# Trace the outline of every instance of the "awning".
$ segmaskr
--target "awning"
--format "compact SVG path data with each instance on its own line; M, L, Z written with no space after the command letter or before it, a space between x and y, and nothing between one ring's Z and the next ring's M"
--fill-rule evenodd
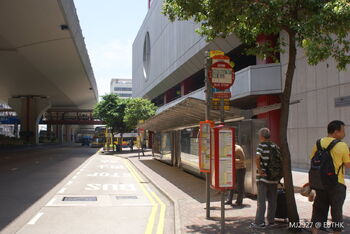
M205 112L206 102L200 99L189 97L175 105L168 108L149 119L143 123L138 125L138 128L142 128L147 130L156 131L167 131L175 129L179 129L184 128L195 125L199 125L199 122L205 120ZM280 108L280 104L276 104L270 106L252 109L253 110L243 110L236 108L231 107L229 111L225 111L225 122L236 120L241 120L250 118L255 115L263 113ZM220 110L211 110L211 116L213 121L220 121Z

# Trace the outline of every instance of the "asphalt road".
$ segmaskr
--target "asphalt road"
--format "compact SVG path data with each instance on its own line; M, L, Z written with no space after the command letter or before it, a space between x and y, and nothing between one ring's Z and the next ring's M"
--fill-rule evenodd
M34 234L46 233L148 233L173 233L174 229L172 205L135 167L125 158L99 153L94 149L78 146L53 146L35 149L29 149L5 153L0 151L0 175L0 233L22 233Z

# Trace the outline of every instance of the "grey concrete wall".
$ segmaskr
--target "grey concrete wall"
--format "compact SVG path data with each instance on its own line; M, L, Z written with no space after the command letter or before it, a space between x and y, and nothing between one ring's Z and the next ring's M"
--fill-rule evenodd
M133 57L132 61L133 65L132 71L133 83L133 97L145 96L152 99L181 81L203 68L204 64L204 51L208 49L219 49L225 52L229 52L240 44L239 40L233 36L226 39L217 39L210 43L207 43L204 38L195 33L195 29L200 26L190 21L180 21L170 22L165 16L161 14L163 0L154 0L150 9L133 43ZM150 36L151 52L149 79L145 80L143 73L143 51L145 36L148 31Z
M293 167L305 169L309 169L309 156L311 152L311 148L318 138L325 136L327 133L327 124L331 121L337 119L344 121L346 124L350 124L350 106L344 107L335 107L335 98L350 95L350 66L347 67L347 71L338 71L334 60L330 59L320 63L316 66L308 66L306 57L302 49L298 48L296 67L292 91L291 101L300 100L300 103L294 104L290 106L290 113L288 127L288 139L292 157L292 161ZM287 52L281 56L282 72L284 79L287 68ZM350 127L346 126L347 136L344 140L349 146L350 142Z

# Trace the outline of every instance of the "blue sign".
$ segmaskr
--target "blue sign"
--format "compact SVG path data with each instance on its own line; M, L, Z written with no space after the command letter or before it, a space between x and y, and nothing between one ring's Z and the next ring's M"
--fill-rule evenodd
M20 124L20 121L18 117L12 116L0 116L0 124Z

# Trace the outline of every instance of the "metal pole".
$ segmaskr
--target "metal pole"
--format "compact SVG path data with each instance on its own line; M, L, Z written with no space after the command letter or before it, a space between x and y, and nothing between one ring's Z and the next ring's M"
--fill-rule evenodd
M224 124L224 99L220 99L220 121L223 126Z
M212 92L212 88L210 84L208 75L208 71L210 68L211 64L211 60L209 57L209 53L207 50L205 53L205 62L204 60L205 66L205 76L206 96L206 105L205 116L205 120L211 120L210 112L211 110L211 102ZM206 218L209 219L210 217L210 173L206 173Z
M206 173L206 218L209 219L210 219L210 173Z
M221 229L220 233L223 234L225 233L225 193L223 190L221 193Z
M221 194L221 232L219 233L224 234L225 232L225 191L222 191ZM223 126L224 124L224 99L220 99L220 121Z
M212 101L211 102L212 94L212 88L210 82L209 83L208 71L210 68L211 64L211 60L209 57L208 51L206 51L205 56L205 77L206 95L206 104L205 119L207 120L211 120L211 112L210 114L211 109Z

